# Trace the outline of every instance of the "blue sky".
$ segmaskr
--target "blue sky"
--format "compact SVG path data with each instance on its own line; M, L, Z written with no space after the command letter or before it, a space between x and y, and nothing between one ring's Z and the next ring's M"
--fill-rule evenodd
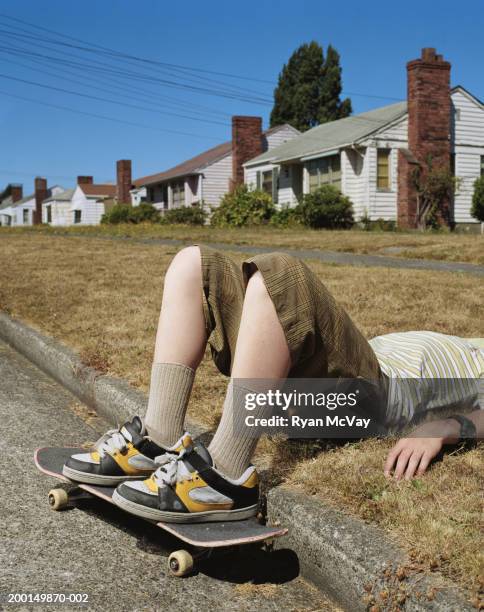
M282 66L297 46L314 39L325 47L330 43L341 53L344 92L352 98L354 112L361 112L406 97L405 62L418 56L422 46L435 46L452 64L452 85L461 84L478 97L484 98L483 44L484 12L482 0L425 2L410 0L405 3L347 0L343 2L246 0L242 3L222 1L88 0L73 3L63 0L2 0L0 13L64 34L64 38L0 16L0 76L0 88L0 189L8 182L23 182L25 193L31 191L33 175L47 176L50 182L72 187L78 174L92 174L98 182L114 180L116 159L132 158L134 177L160 171L230 138L230 114L260 114L267 125L271 104L273 85ZM129 54L196 69L197 73L156 65L123 62L70 47L52 45L46 38L83 46L75 38ZM130 70L148 80L126 80L125 75L104 76L92 68L81 73L79 69L38 55L74 62L103 62L118 71ZM40 87L13 79L20 79L115 101L119 104ZM152 78L201 88L205 91L172 88ZM100 119L44 105L61 106L117 120ZM236 90L236 100L211 93L238 87L249 91ZM204 69L258 80L243 80L198 71ZM144 109L123 106L128 103Z

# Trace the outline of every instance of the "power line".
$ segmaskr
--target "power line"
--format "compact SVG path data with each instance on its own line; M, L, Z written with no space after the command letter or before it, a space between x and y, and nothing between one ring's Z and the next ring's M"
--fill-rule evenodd
M86 111L82 111L61 105L54 104L14 94L0 90L0 95L9 97L60 110L64 110L73 113L92 117L100 119L150 130L158 131L197 138L215 140L220 142L220 139L215 137L164 128L133 122Z
M144 111L162 114L168 114L196 121L224 126L228 126L229 124L211 120L189 117L183 115L154 110L147 107L132 104L109 99L80 92L76 92L71 90L24 79L0 73L0 78L7 79L51 90L78 96L85 98L119 105Z
M221 76L263 83L273 84L272 81L251 77L209 70L208 69L196 68L163 62L145 58L137 58L137 56L132 56L116 50L93 43L88 42L70 35L68 36L59 32L13 17L4 13L0 13L0 16L23 24L36 29L44 31L69 40L74 40L83 44L87 44L93 47L119 55L119 56L146 61L156 64L187 70L194 71Z
M49 71L36 67L29 66L20 62L9 60L9 65L13 64L35 72L36 73L43 73L58 79L59 75ZM89 78L88 85L91 89L95 89L119 96L119 93L110 89L93 85L91 81L105 82L92 76ZM62 80L73 82L79 85L83 85L81 81L87 81L73 72L64 70L63 71L76 77L75 79L62 76ZM159 108L163 108L163 104L154 103L147 101L145 97L141 97L130 94L124 94L124 98L129 98L151 104ZM197 120L197 118L190 117L165 111L164 114L187 118L190 119ZM119 89L130 92L133 90L126 87L115 85L115 89ZM8 53L0 47L0 53ZM192 112L201 115L201 111L190 111ZM34 62L37 60L29 60Z
M270 103L269 99L259 97L260 94L249 91L250 96L244 95L234 90L234 86L228 85L230 89L218 89L191 85L188 83L178 82L137 72L127 72L131 77L146 79L158 82L168 86L196 91L206 94L241 100L246 102L259 103ZM10 32L2 29L3 34L16 39L23 37L16 32ZM120 69L104 62L95 62L95 64L109 68L112 72L113 68L119 72ZM83 59L76 55L63 51L62 53L67 56L73 57L77 59ZM65 43L59 43L59 41L53 41L53 43L61 44L69 47L80 48L74 45L69 45ZM49 51L53 51L51 48L36 42L36 46L49 49ZM86 51L96 53L92 50L79 48ZM240 90L242 88L235 88ZM226 87L228 86L222 83ZM59 59L55 58L50 59Z
M46 28L0 13L0 16L13 20L33 28L48 32L57 36L89 45L106 52L115 57L120 57L154 65L165 66L182 70L210 74L263 83L275 86L276 82L269 80L209 70L168 63L124 53L113 49L85 41L81 39L65 35L59 32ZM397 97L357 92L351 92L343 90L341 95L387 100L400 101L403 99ZM61 41L52 41L59 45ZM31 34L27 29L22 31ZM93 50L85 49L89 51Z
M88 71L83 64L78 63L33 52L27 49L19 47L0 47L3 52L12 55L26 57L30 61L42 64L44 60L52 60L56 63L69 66L76 70L81 70L83 75ZM190 107L203 110L203 112L230 117L230 114L212 109L203 105L195 104L165 95L160 97L158 93L141 88L137 85L137 90L146 93L151 96L155 96L159 99L166 99L171 103L176 105L177 109L181 104L188 107L194 112ZM102 82L109 80L115 83L121 83L123 82L103 74ZM70 74L75 74L62 68L56 67L57 70L63 70ZM93 69L98 71L97 74L99 74L99 68L93 66ZM130 93L134 89L129 86ZM128 78L133 79L132 74ZM95 77L90 76L91 79L95 79ZM123 89L128 89L124 85Z

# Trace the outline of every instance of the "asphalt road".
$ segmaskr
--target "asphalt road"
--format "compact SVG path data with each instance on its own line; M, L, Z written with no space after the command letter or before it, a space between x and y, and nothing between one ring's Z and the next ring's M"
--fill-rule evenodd
M37 472L32 459L35 448L50 445L74 446L96 439L107 425L98 419L89 417L87 410L70 394L6 345L0 341L0 442L1 460L0 531L0 609L79 610L81 605L35 604L31 606L5 603L9 593L45 594L49 593L86 594L89 600L81 609L110 611L161 610L337 610L322 594L299 576L297 558L291 550L281 549L271 554L258 550L239 549L234 553L215 556L192 577L181 579L170 576L166 570L167 554L181 545L162 531L99 500L92 500L62 512L53 512L47 505L47 491L56 481Z

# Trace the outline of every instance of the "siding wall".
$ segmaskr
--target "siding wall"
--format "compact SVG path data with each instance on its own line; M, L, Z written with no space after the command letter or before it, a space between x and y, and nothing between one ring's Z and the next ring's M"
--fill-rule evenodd
M16 225L33 225L33 212L35 208L35 200L33 197L32 199L12 209L13 217L12 222ZM23 218L23 211L24 209L28 210L28 219L27 223L24 223Z
M288 126L285 126L272 133L268 135L264 135L263 140L263 145L264 151L271 149L284 143L292 139L300 134L297 130Z
M452 94L453 119L452 124L453 151L455 155L455 174L462 180L454 198L454 220L458 223L474 223L478 222L470 214L473 191L473 182L480 176L481 158L484 154L484 108L471 99L462 92L457 91Z
M70 212L71 202L59 202L53 201L42 205L42 219L43 223L48 223L47 207L50 206L51 208L51 225L56 226L65 226L71 224L72 213Z
M349 149L342 152L341 157L342 179L342 191L350 198L353 203L354 217L358 220L367 212L369 207L368 200L368 162L367 149L363 148L357 150Z
M229 182L232 176L232 153L203 169L203 173L202 198L207 208L217 206L223 196L229 189Z
M105 211L104 203L101 201L86 198L86 197L80 188L77 188L73 195L71 203L68 206L69 210L68 217L68 225L74 225L74 213L71 209L81 210L81 221L79 225L95 225L100 224L101 218Z

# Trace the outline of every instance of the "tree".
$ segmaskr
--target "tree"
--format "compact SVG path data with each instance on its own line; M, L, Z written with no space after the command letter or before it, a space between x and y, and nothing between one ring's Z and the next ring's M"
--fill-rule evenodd
M483 176L475 180L474 185L474 189L472 201L471 214L472 216L482 223L484 223L484 176Z
M301 131L304 131L322 123L348 116L352 111L350 99L340 100L341 88L341 68L339 62L339 54L332 46L328 46L326 62L322 48L316 41L310 43L301 45L290 57L288 63L284 65L279 77L278 84L274 92L274 104L270 120L271 127L285 123L289 123Z
M346 117L350 115L352 111L352 106L351 101L348 97L341 102L340 97L342 90L340 58L339 53L329 44L327 51L326 59L324 65L324 77L321 90L321 98L319 116L319 123L323 123Z

